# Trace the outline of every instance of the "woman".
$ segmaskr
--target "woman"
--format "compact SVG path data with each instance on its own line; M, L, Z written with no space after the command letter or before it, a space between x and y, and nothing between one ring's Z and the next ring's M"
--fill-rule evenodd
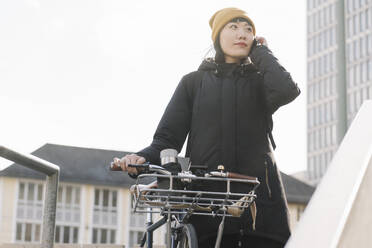
M271 146L275 147L271 134L272 126L272 115L279 107L292 101L301 93L288 72L280 65L267 46L265 38L256 36L255 25L245 12L236 8L226 8L216 12L209 21L212 32L212 38L216 52L214 59L204 59L198 70L188 74L183 77L170 101L156 130L152 144L138 153L125 156L121 159L115 158L114 163L131 174L137 174L134 168L127 168L127 164L148 162L160 164L159 154L162 149L173 148L180 152L187 136L189 135L186 154L193 164L207 165L209 170L214 170L222 163L226 170L257 177L262 184L257 191L257 207L256 228L252 228L252 218L246 213L240 218L227 218L221 247L283 247L290 235L287 204L279 171L274 160ZM197 230L199 247L214 247L217 230L220 219L215 218L195 216L191 220Z

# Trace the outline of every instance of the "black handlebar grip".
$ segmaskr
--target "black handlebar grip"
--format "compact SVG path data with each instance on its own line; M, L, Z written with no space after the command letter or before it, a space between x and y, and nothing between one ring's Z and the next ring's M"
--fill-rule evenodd
M147 162L148 163L138 164L128 164L128 167L139 168L148 168L149 167L149 163Z

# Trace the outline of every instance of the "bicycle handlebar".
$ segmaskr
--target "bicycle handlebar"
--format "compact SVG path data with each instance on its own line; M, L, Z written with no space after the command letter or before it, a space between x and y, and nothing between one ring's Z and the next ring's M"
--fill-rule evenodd
M160 166L152 164L151 164L148 162L147 162L143 164L128 164L128 168L129 167L140 169L140 173L155 173L155 172L166 175L170 175L171 173L164 168ZM110 165L110 170L113 171L122 171L122 168L118 166L117 166L112 162Z
M151 164L148 162L141 164L128 164L128 167L137 168L141 170L139 174L144 173L157 173L165 175L171 175L171 172L167 170L163 167L158 165ZM255 182L259 178L232 172L212 171L210 172L205 174L206 177L219 177L237 179L241 179L254 180ZM121 167L117 167L114 163L111 163L110 168L110 170L115 171L122 171Z

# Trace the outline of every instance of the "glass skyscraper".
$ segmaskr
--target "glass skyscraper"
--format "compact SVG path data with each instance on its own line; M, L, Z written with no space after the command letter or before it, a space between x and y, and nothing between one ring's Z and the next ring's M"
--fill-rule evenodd
M338 101L336 74L336 53L337 49L336 30L336 0L307 0L307 88L308 92L307 101L307 136L308 140L307 155L308 180L315 185L319 182L338 147L337 130L337 99ZM363 101L367 99L372 99L372 0L345 0L345 26L346 56L347 94L346 98L347 107L346 112L349 126Z

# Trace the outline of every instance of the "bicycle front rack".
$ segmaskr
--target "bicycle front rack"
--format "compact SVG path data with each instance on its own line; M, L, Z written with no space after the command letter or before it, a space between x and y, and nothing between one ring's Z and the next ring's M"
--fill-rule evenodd
M138 213L146 213L175 214L188 212L194 215L208 215L234 217L239 217L241 213L251 205L257 197L255 191L259 184L259 180L238 179L214 177L205 177L149 174L142 174L138 176L134 189L134 201L132 202L133 212ZM158 180L159 184L159 188L145 188L139 187L141 180L149 181L150 177ZM220 184L220 189L224 187L225 191L200 190L201 187L195 187L195 185L209 185L213 185ZM247 189L248 193L240 192L242 188Z

